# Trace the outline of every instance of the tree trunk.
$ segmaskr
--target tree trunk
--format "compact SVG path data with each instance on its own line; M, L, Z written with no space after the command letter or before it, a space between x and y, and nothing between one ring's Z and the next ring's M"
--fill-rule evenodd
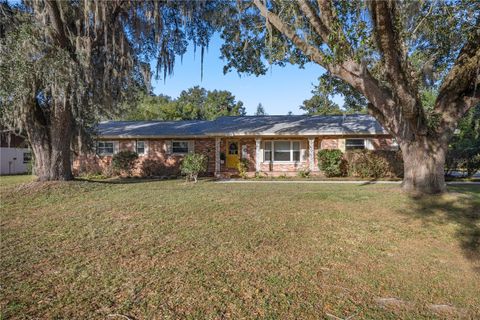
M34 111L27 116L25 127L31 146L34 155L35 165L35 173L40 181L65 180L72 180L73 176L71 168L71 151L70 147L73 127L73 118L69 106L65 105L55 108L48 118L44 115Z
M405 191L426 194L434 194L441 193L446 191L445 177L444 170L446 152L447 148L446 144L442 144L435 140L421 137L413 142L406 142L400 144L403 156L404 164L404 177L402 186Z
M52 141L46 141L42 143L39 143L32 141L32 150L34 154L35 162L35 172L39 181L66 180L72 180L73 177L71 169L70 152L70 141L65 141L67 140L57 136L52 138Z

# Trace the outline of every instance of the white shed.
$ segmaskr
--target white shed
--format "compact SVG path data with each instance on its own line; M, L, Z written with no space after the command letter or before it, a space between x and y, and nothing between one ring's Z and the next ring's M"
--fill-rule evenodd
M31 160L31 153L30 149L26 148L14 148L0 147L0 162L1 166L0 175L16 174L25 173L28 171L28 165Z

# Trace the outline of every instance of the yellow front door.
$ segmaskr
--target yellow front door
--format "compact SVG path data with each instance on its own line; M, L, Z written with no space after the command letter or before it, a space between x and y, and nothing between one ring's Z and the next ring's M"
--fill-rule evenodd
M229 168L235 168L236 170L239 160L239 145L238 141L227 141L227 148L226 163L226 167Z

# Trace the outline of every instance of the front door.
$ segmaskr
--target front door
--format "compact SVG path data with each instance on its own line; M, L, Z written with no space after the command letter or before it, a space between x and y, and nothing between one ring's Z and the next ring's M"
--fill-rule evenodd
M227 148L226 163L226 167L229 168L234 168L236 169L239 162L239 145L238 141L234 141L230 140L232 141L227 141Z

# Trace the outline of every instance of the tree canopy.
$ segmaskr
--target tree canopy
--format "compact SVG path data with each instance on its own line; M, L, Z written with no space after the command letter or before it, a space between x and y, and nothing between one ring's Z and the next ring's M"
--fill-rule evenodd
M136 106L128 110L125 115L119 117L122 119L131 120L212 120L221 116L241 116L245 115L245 109L242 101L236 101L235 97L231 92L224 90L217 90L209 91L198 86L196 86L181 92L180 96L176 99L163 95L156 96L152 95L145 95Z

